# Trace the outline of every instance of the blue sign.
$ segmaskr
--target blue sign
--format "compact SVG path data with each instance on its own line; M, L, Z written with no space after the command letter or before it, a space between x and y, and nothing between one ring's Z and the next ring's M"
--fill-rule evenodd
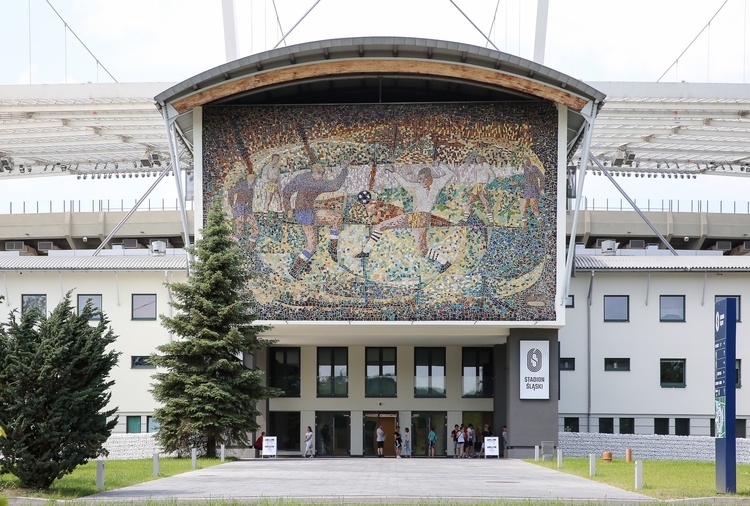
M736 354L736 298L724 298L716 302L713 321L715 349L715 377L714 381L715 397L715 427L716 487L717 493L736 493L736 432L735 428L736 410L735 368Z

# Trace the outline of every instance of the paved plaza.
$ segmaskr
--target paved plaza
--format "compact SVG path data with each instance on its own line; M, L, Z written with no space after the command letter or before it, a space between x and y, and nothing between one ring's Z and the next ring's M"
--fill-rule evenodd
M657 501L646 496L514 459L462 459L438 458L433 459L321 458L278 458L241 460L89 496L80 501L115 501L122 502L156 500L198 501L210 499L224 499L238 501L277 500L286 499L309 502L323 501L337 503L414 503L433 500L448 501L540 500L544 501L638 503Z

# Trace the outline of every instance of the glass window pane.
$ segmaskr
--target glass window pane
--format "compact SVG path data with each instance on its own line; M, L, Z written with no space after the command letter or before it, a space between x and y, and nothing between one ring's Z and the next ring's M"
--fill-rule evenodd
M660 364L660 379L662 387L685 387L685 359L661 359Z
M396 347L381 348L374 347L366 349L366 358L367 362L366 367L365 390L366 396L385 397L395 397L397 393L396 388L397 381L396 376Z
M716 303L724 299L731 300L735 301L736 315L736 321L739 322L741 321L741 315L740 311L741 305L741 297L738 295L716 295L715 298L715 303Z
M39 310L43 315L46 315L47 309L47 296L42 294L26 294L22 296L21 312L23 314L30 310L35 308Z
M87 302L90 300L94 310L98 313L102 311L102 295L82 294L77 296L78 303L77 307L79 316L81 314ZM101 315L95 314L90 320L101 320Z
M685 322L685 296L668 296L664 295L660 297L660 321L676 321Z
M132 294L132 319L137 320L141 319L144 320L155 320L157 316L156 311L156 294Z
M613 296L604 296L604 321L628 321L629 317L629 296Z
M126 433L141 433L141 416L126 416Z

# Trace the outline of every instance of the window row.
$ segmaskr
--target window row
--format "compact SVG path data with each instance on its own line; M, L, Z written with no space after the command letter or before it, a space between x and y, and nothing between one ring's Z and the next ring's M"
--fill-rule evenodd
M659 300L659 321L664 322L686 322L685 307L685 295L660 295ZM629 295L604 295L604 322L629 322ZM740 295L717 295L715 298L715 304L723 300L734 301L736 309L736 321L741 322L740 311Z
M157 298L156 294L131 294L131 316L132 320L157 320ZM22 314L33 309L37 309L43 314L47 314L47 294L23 294L21 297L21 310ZM99 320L103 306L101 294L79 294L77 297L77 312L80 315L87 302L90 301L95 311L95 315L91 320Z
M660 382L661 386L667 388L682 387L686 387L686 359L660 359ZM630 358L604 358L604 371L630 371ZM575 371L575 358L571 357L561 357L559 360L559 367L560 371ZM736 388L741 388L741 359L735 359L735 384Z
M397 397L397 347L366 347L365 352L364 374L365 378L365 397ZM414 397L446 397L446 349L442 347L414 347ZM347 397L349 393L348 347L317 347L317 397ZM494 380L492 348L476 348L464 347L462 351L462 397L492 398ZM283 390L283 397L300 397L300 347L270 347L269 374L269 385Z
M145 427L145 432L151 433L158 432L159 428L159 423L155 420L153 416L146 416L146 426L142 427L142 416L126 416L126 433L141 433Z
M656 435L670 435L670 418L657 417L653 419L653 433ZM691 435L690 428L690 418L674 418L674 435L687 436ZM619 425L617 434L635 434L635 418L625 417L618 418ZM614 418L610 417L602 417L598 419L598 433L615 434ZM580 419L576 417L564 417L564 432L580 432ZM736 419L735 423L736 435L737 438L747 438L746 419ZM715 418L710 418L710 436L715 437Z

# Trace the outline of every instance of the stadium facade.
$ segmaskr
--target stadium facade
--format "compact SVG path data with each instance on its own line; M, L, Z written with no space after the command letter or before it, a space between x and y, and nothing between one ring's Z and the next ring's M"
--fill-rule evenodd
M586 84L532 62L482 48L422 39L365 38L328 41L283 48L229 63L171 87L156 97L174 139L191 150L196 210L137 212L115 231L121 213L65 213L47 215L31 228L12 215L0 229L6 250L19 249L0 258L8 309L42 305L49 310L70 290L79 305L92 298L111 318L123 357L114 375L113 403L121 416L120 433L157 430L149 387L152 372L145 358L169 338L157 315L170 313L165 282L187 279L187 259L179 247L199 236L206 208L216 201L224 206L255 276L251 284L261 321L272 324L273 347L245 361L267 371L268 382L286 393L263 404L263 430L278 437L280 454L299 454L305 426L315 427L318 455L374 455L376 426L381 425L389 436L399 427L412 429L415 455L425 455L428 429L437 430L437 455L452 455L450 431L455 424L508 428L508 457L528 457L542 441L557 441L559 430L710 435L713 425L711 314L715 298L730 297L741 302L750 263L743 255L747 215L731 215L735 227L716 226L726 215L661 211L649 215L671 242L691 237L674 256L632 212L584 213L573 234L566 167L577 152L588 149L592 123L605 95ZM568 280L565 263L566 234L575 244L574 277ZM731 257L712 242L731 242ZM92 256L88 237L103 248ZM56 245L40 254L39 242Z

